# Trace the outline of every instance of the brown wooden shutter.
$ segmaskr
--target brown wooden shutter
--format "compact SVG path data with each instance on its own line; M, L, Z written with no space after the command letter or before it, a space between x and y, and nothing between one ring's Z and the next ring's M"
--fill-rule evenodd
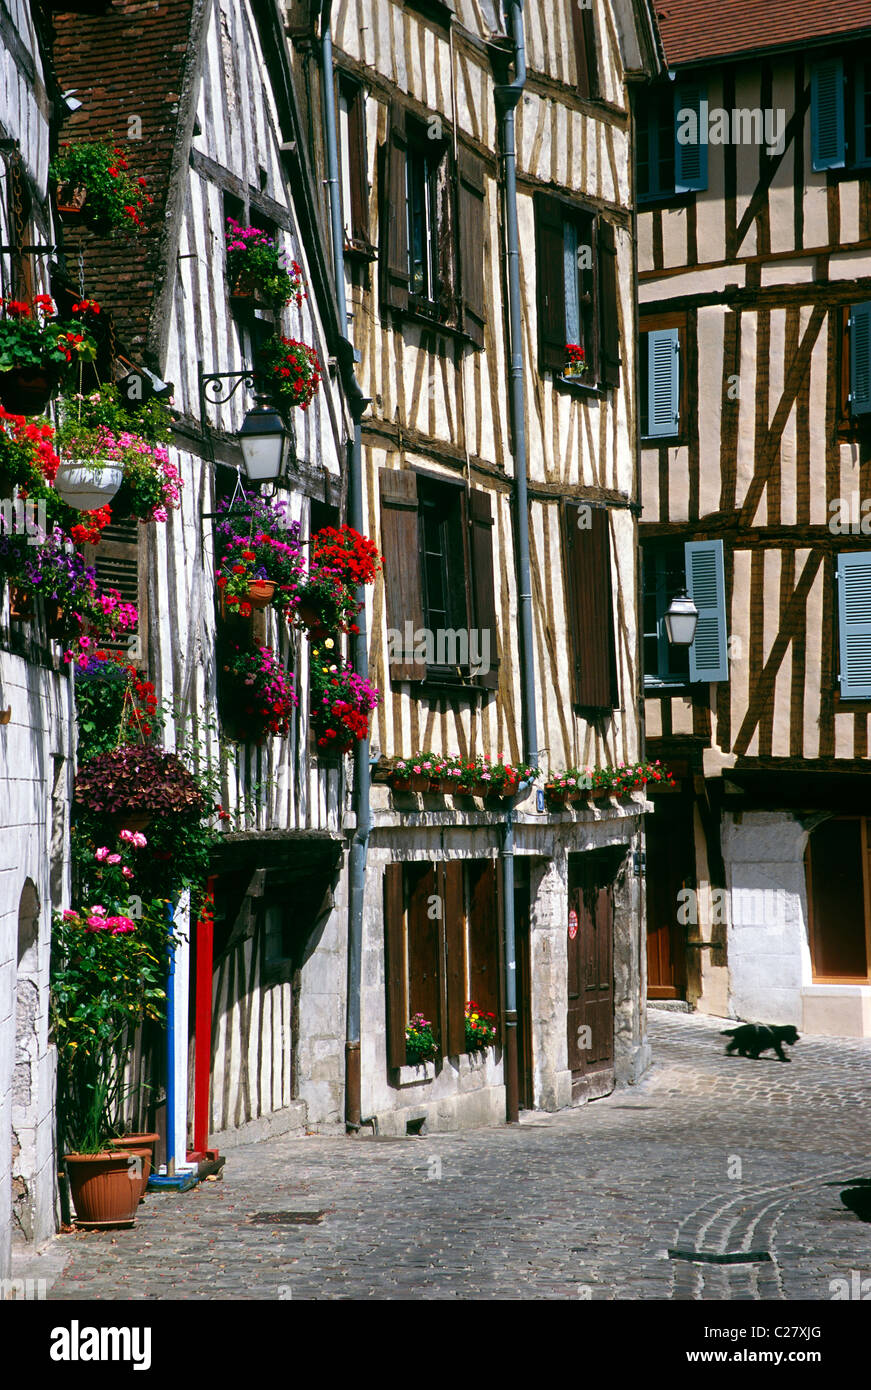
M115 650L126 650L132 663L141 664L145 663L147 648L147 611L145 586L141 581L140 550L142 528L136 520L112 523L102 531L99 547L86 546L84 552L87 563L95 568L97 583L101 589L117 589L124 602L134 604L137 608L139 616L136 628L127 630L114 641L101 639L101 646Z
M619 335L617 259L614 226L609 222L600 218L598 228L600 326L599 376L602 386L611 387L618 385L620 372L620 339Z
M497 912L496 865L494 860L473 861L468 864L469 884L469 954L470 998L485 1012L492 1012L498 1021L500 992L499 985L499 924Z
M460 239L460 272L462 288L462 329L478 347L484 346L484 270L486 229L485 204L486 185L484 163L478 156L461 146L459 152L459 179L458 184Z
M446 969L446 984L445 997L446 1015L443 1033L446 1056L457 1056L465 1052L465 918L463 872L463 861L451 860L443 863L443 903Z
M402 311L407 309L409 290L407 187L407 146L405 110L395 99L390 106L388 135L383 157L383 175L381 194L382 256L382 301L384 306Z
M442 322L456 327L460 317L458 248L455 207L456 187L456 174L451 147L445 139L436 177L437 222L437 283L436 290L439 316Z
M611 556L609 514L605 508L592 508L590 529L580 529L578 504L566 501L564 508L567 584L574 675L573 692L575 704L583 708L604 710L614 708L618 702L611 572Z
M595 19L592 9L581 6L580 0L571 0L572 24L576 65L577 90L580 96L586 99L597 99L600 94L596 40Z
M566 332L565 315L563 205L550 194L536 193L535 198L536 238L536 274L537 286L539 365L542 370L562 370L565 363Z
M391 680L424 680L426 672L425 664L414 660L414 634L423 627L423 616L418 519L417 475L412 471L381 468L379 474L381 505L381 548L384 558L388 628L399 633L402 646L401 656L388 661Z
M476 683L493 690L498 687L499 655L495 593L495 560L493 538L492 498L490 494L480 489L471 489L468 496L469 515L471 527L470 545L471 553L474 624L479 633L477 650L484 656L485 633L489 636L489 669L473 677Z
M406 1050L406 1026L408 1019L406 992L404 904L402 863L391 863L386 868L384 878L385 973L387 1060L389 1067L405 1066Z
M439 895L441 878L434 864L408 864L405 871L408 888L407 936L408 962L408 1018L419 1012L432 1024L434 1036L441 1042L444 1050L445 1038L442 1004L441 967L442 945L441 936L442 926L441 917L431 914L434 898Z
M369 244L369 186L367 172L365 109L365 94L361 85L346 82L345 93L348 104L348 148L351 206L349 213L352 240Z

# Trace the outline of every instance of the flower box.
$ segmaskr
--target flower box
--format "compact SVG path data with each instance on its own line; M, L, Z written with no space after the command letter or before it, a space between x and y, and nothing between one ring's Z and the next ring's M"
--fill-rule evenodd
M84 221L84 207L87 197L87 189L85 185L68 183L58 183L57 187L56 200L57 211L63 222L70 226Z
M416 1064L408 1064L398 1069L398 1085L402 1087L428 1083L435 1079L436 1069L434 1061L422 1061Z
M246 277L242 276L233 285L230 292L230 302L239 307L248 308L268 308L272 302L263 293L250 276Z

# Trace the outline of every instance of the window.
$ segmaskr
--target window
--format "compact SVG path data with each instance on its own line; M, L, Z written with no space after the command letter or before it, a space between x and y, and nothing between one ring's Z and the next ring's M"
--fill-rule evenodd
M570 633L569 646L573 670L573 704L584 709L606 711L619 707L619 700L612 589L612 571L609 511L566 501L563 514L566 576Z
M698 85L684 84L677 87L670 83L666 86L652 86L639 97L636 122L637 138L636 178L638 202L650 201L692 191L703 190L707 187L707 143L700 139L700 118L705 110L705 90Z
M813 168L818 171L841 168L859 168L871 166L871 58L866 52L848 63L840 56L828 57L813 64L811 70L811 151Z
M411 470L381 469L382 549L385 559L388 635L388 661L393 681L427 681L456 687L464 684L484 689L497 687L499 666L494 577L492 500L489 493Z
M471 999L498 1018L500 997L499 918L497 904L497 871L495 861L490 859L388 865L385 872L384 905L386 964L387 1061L392 1068L405 1065L405 1028L412 1015L420 1012L431 1024L443 1056L457 1056L465 1052L465 1003Z
M577 89L580 96L586 99L597 99L600 94L596 42L595 19L591 3L583 4L581 0L570 0L576 68Z
M593 212L554 195L539 193L535 194L539 361L542 371L553 371L555 379L562 379L567 361L567 344L577 344L583 349L586 370L579 383L587 387L611 387L619 382L619 320L616 239L613 225Z
M871 925L867 905L871 900L871 823L866 817L836 817L824 822L811 832L806 853L806 864L813 979L822 982L868 982L871 957Z
M389 138L381 153L381 296L383 309L425 318L462 334L480 347L484 341L484 270L487 229L485 167L478 157L461 145L454 165L450 127L440 115L423 121L395 101L391 104Z
M839 647L839 686L842 699L871 699L871 552L839 554L837 562L837 584Z
M684 335L682 326L674 323L670 319L667 326L646 329L640 334L639 355L639 374L641 390L641 435L643 439L669 439L677 441L681 435L685 417L682 339Z
M682 684L689 682L689 649L685 647L673 647L668 643L664 617L673 597L686 589L686 570L683 542L644 543L642 554L643 574L643 665L645 685Z
M643 658L645 687L650 688L671 684L725 681L729 679L723 543L720 539L682 543L646 542L643 548ZM668 642L664 618L672 599L685 590L693 600L699 613L695 639L689 648L672 647Z
M842 383L847 386L846 402L842 402L842 415L855 418L871 415L871 301L851 305L846 316L846 330L845 355L849 370L842 374Z
M342 201L344 233L346 245L350 249L371 253L369 238L369 191L366 143L366 103L365 92L359 83L342 72L338 82L338 95L340 138L342 157Z

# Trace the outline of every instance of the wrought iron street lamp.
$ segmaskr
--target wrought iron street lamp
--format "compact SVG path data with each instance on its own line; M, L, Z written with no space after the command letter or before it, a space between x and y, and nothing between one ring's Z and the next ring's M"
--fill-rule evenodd
M242 385L255 394L257 403L247 411L237 438L241 448L246 475L251 482L258 483L278 480L284 473L292 451L293 437L286 427L279 413L260 397L256 377L252 371L203 373L200 363L199 375L201 418L204 427L209 429L206 410L207 404L222 405L228 402Z
M685 592L674 597L665 615L665 624L668 641L671 646L687 647L691 645L695 637L699 616L698 609L688 594Z

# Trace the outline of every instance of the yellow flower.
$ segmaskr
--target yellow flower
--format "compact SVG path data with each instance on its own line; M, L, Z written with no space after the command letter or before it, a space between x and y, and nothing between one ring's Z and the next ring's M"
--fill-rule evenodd
M331 649L334 647L334 640L329 638L325 640L324 644L326 648Z

